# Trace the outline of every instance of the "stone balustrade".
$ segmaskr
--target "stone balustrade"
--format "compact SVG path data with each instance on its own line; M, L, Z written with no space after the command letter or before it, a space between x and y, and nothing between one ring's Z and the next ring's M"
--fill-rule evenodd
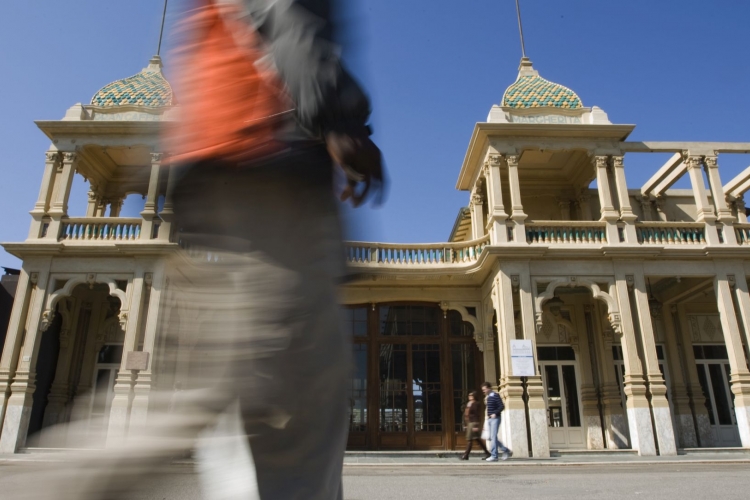
M483 250L489 243L489 237L484 237L473 241L456 243L424 244L398 244L355 242L346 242L345 247L347 261L351 264L372 264L418 266L424 266L469 263L477 261Z
M607 244L606 229L606 223L598 221L537 221L529 222L527 221L525 225L527 243L532 244Z
M135 241L140 239L141 235L141 226L144 219L138 218L113 218L92 217L88 218L73 218L65 219L61 225L61 231L59 237L61 241L111 242L128 241Z
M705 225L701 223L685 222L641 222L636 225L636 232L639 243L646 245L706 245L705 229Z

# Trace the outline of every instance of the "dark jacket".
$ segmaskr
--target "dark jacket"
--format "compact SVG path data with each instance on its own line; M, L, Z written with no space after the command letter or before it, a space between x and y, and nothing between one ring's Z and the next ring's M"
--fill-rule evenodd
M501 398L497 392L492 391L486 398L486 402L487 414L489 416L493 414L499 416L504 409L504 404Z
M472 423L476 423L480 422L480 408L481 406L479 402L475 401L472 403L467 403L467 405L464 414L464 422L467 426Z
M240 2L244 7L244 16L256 29L269 45L273 62L296 108L296 127L311 139L321 139L327 131L344 131L364 128L370 114L369 100L360 87L342 65L339 48L335 41L335 34L332 19L335 0L222 0Z

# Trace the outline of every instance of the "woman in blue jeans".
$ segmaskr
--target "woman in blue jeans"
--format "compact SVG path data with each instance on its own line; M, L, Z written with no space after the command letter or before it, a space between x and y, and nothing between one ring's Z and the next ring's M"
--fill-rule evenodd
M499 427L501 420L501 414L504 408L504 405L500 396L492 388L489 382L482 383L482 390L485 395L485 403L487 415L487 420L489 424L489 436L488 441L490 453L490 457L486 458L486 462L494 462L498 461L498 447L502 452L501 460L506 460L512 456L512 451L503 445L498 436Z

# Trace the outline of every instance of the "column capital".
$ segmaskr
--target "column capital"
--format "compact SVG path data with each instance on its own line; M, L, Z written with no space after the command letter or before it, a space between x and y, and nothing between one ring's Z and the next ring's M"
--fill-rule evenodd
M612 166L615 168L624 168L624 156L619 155L621 156L612 156Z
M58 163L61 159L61 153L58 151L47 151L45 154L46 162L49 163L54 163L52 164Z
M63 163L70 164L75 163L78 159L78 153L74 151L75 152L64 152L62 153L63 159Z
M505 157L506 161L509 166L518 166L520 155L513 154L511 155L505 155Z
M488 157L488 161L489 165L494 166L498 166L502 165L503 155L491 155Z
M162 163L162 161L166 159L166 154L159 152L151 152L150 155L152 164L161 163Z
M470 200L473 205L483 205L484 201L483 196L477 192L475 191L474 191L471 196L471 200Z
M717 156L704 156L703 161L704 165L708 168L718 168L718 160Z
M605 168L608 166L609 160L609 156L607 155L598 155L594 156L594 162L596 167L599 168Z
M684 158L684 164L688 170L695 168L700 168L702 162L700 156L690 155L686 155Z

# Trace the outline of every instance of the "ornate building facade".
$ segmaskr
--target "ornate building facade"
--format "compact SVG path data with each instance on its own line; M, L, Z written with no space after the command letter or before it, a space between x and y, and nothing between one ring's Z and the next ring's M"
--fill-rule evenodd
M635 125L613 124L599 107L585 107L574 91L541 78L528 59L522 60L517 78L484 122L476 124L455 187L467 193L469 205L460 210L447 242L435 244L346 243L346 258L357 279L342 286L346 323L352 338L356 364L351 383L350 449L454 449L462 447L461 414L467 394L487 379L497 386L506 403L501 436L516 456L546 457L556 449L628 449L641 455L674 455L679 449L750 446L750 293L750 230L742 197L750 187L750 168L734 179L722 179L720 161L725 154L750 154L750 143L628 142ZM88 105L73 105L62 120L36 122L52 142L45 156L42 183L26 241L3 246L24 261L0 363L0 452L16 452L27 447L79 447L78 437L44 432L55 423L82 422L91 447L126 436L129 428L148 424L150 395L156 389L179 390L190 376L191 330L201 319L170 305L168 257L188 251L180 247L169 192L174 179L158 143L158 129L178 108L157 57L139 74L104 87ZM626 184L630 157L666 152L673 155L641 188ZM514 373L510 345L518 339L532 342L534 374L522 377ZM85 217L67 213L73 176L82 175L90 186ZM138 218L119 217L123 199L134 192L146 200ZM161 335L167 322L179 322L182 334L175 343ZM691 189L671 188L683 176L689 177Z

